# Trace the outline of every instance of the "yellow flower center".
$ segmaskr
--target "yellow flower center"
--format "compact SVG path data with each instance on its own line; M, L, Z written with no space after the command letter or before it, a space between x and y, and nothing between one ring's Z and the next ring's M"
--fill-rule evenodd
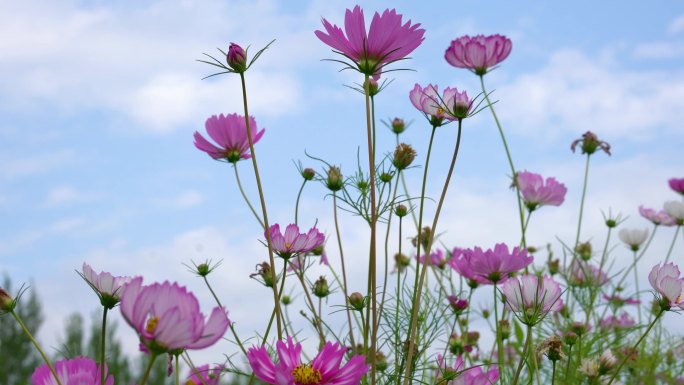
M197 385L193 380L189 379L185 384L186 385Z
M322 376L319 370L313 368L309 365L301 364L294 368L291 373L293 375L295 383L301 385L316 385L320 384L322 380Z
M160 318L158 317L152 317L147 321L145 329L148 333L153 333L154 331L155 330Z
M289 242L285 242L285 247L286 249L290 249L291 245Z

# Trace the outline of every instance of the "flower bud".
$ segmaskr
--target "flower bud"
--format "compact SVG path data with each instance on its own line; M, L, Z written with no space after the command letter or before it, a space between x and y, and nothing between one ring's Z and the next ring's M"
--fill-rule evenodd
M404 143L400 143L396 148L394 154L393 161L393 165L399 170L403 170L410 166L413 161L414 161L416 154L415 150L409 145Z
M402 204L397 204L399 205L395 206L395 214L400 218L405 216L408 214L408 210L406 206Z
M327 176L326 185L332 192L338 191L342 189L344 181L339 167L334 166L330 166L329 171L328 169Z
M407 256L401 253L397 253L394 257L396 265L399 269L400 270L402 270L410 264L410 258Z
M392 180L393 176L393 174L392 173L384 172L379 175L379 177L380 181L384 183L388 183Z
M467 347L474 346L478 344L480 336L480 333L476 331L470 331L466 334L465 338L465 342L466 340Z
M315 174L315 171L311 168L306 168L301 171L302 178L303 177L306 181L310 181L314 178Z
M509 321L504 319L498 321L501 338L503 340L509 339L511 331L511 327Z
M583 243L579 243L575 249L575 250L578 254L582 260L587 261L591 258L592 254L592 247L591 243L588 241Z
M579 336L586 334L589 330L590 329L589 325L581 322L575 322L570 326L571 330Z
M456 315L457 316L458 316L464 312L468 307L468 300L466 299L459 299L458 297L450 295L448 298L449 304Z
M348 302L351 307L355 310L360 311L364 310L365 306L366 299L365 298L362 294L358 292L353 292L348 298Z
M326 279L324 279L326 278L322 276L314 283L313 290L314 295L320 298L324 298L328 296L329 292L328 284Z
M488 317L489 317L491 313L490 313L489 309L482 309L482 314L483 318L488 319Z
M383 352L377 352L376 355L376 369L381 372L383 372L387 369L388 365L388 362L386 357Z
M16 305L16 302L4 289L0 288L0 311L5 312L9 312L13 311Z
M559 272L560 263L560 259L552 259L547 262L549 273L549 274L553 276Z
M235 72L240 73L244 73L247 68L246 57L246 53L240 45L234 43L231 43L227 54L227 63Z
M211 270L210 266L206 263L202 263L196 266L196 273L200 276L204 277L208 275L211 271Z
M374 78L369 78L368 80L364 82L364 89L368 91L368 96L373 96L377 95L380 90L377 80L373 79Z
M391 127L392 131L396 134L400 134L404 132L406 127L404 120L397 117L393 119L391 123Z
M292 303L292 298L288 295L283 295L281 299L281 303L286 306Z
M570 346L574 345L578 340L578 335L574 332L570 331L563 333L563 341Z

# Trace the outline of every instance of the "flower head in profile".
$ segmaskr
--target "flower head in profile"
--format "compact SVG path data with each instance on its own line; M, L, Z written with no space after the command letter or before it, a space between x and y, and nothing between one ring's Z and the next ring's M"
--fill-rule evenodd
M481 366L477 366L465 369L465 363L462 356L458 356L452 367L448 367L442 355L438 353L437 361L438 367L436 375L437 379L436 383L450 385L490 385L495 383L499 378L499 371L495 368L489 370L485 372Z
M221 114L217 116L213 115L206 120L205 127L209 136L218 146L214 145L206 139L198 132L194 132L195 145L198 149L205 152L215 160L224 160L231 163L235 163L242 159L246 159L251 158L250 149L245 120L244 116L234 113L226 115ZM256 121L251 115L249 119L250 130L253 144L256 144L264 134L265 128L258 132Z
M676 225L680 226L684 225L684 202L678 201L669 201L664 204L664 211L672 218Z
M316 227L312 227L307 233L300 233L298 225L291 224L287 226L284 234L281 232L279 224L275 224L270 227L269 232L273 250L277 255L284 259L288 259L296 255L309 252L323 245L325 241L325 236Z
M494 249L488 249L484 251L479 247L471 249L454 249L453 255L449 262L450 266L464 277L480 283L489 284L495 284L503 282L516 272L526 267L532 263L534 258L528 255L527 250L516 247L510 251L507 245L502 243L495 245Z
M524 324L532 326L540 322L546 315L549 311L559 311L564 307L561 299L562 291L559 284L554 279L549 276L545 276L541 277L536 275L528 274L513 279L510 279L502 284L502 291L506 298L506 302L510 310L517 313L519 318Z
M663 265L659 264L653 267L648 277L649 281L652 286L658 293L660 297L660 307L664 310L669 310L673 307L678 307L684 311L684 278L680 277L680 271L677 265L671 262Z
M570 264L568 268L563 269L564 276L568 284L571 285L583 287L592 286L602 286L609 281L607 274L597 266L580 259L574 259Z
M646 208L642 205L639 205L639 211L640 215L655 225L671 226L675 226L675 221L663 210L657 211L651 208Z
M445 53L445 58L448 63L455 67L468 69L481 76L488 72L492 68L507 58L511 51L512 47L511 40L498 34L488 36L478 35L473 37L466 35L453 40Z
M430 253L430 264L435 267L442 269L447 265L447 260L442 250L438 249ZM425 255L423 255L418 259L420 263L425 264L426 260Z
M314 359L309 363L302 363L301 358L302 345L293 343L292 339L288 337L287 342L278 341L276 345L278 356L278 361L274 362L269 355L265 347L251 347L246 355L256 378L268 384L281 385L358 385L362 377L369 369L362 354L351 357L347 363L340 367L341 363L347 349L338 343L327 342Z
M417 48L424 39L424 29L419 29L420 24L411 24L410 20L403 23L402 16L393 9L384 11L381 16L377 11L373 17L367 32L363 10L358 5L352 10L346 9L344 31L324 18L322 21L325 31L315 30L316 36L335 51L353 62L352 64L348 64L349 68L355 68L363 74L377 78L381 75L384 66L403 59Z
M177 283L166 282L143 286L141 277L135 277L131 282L124 286L121 296L121 312L128 324L136 330L140 337L141 347L153 353L173 352L179 349L201 349L212 345L217 341L222 338L230 323L225 310L216 306L207 320L201 312L197 298L184 287L180 287Z
M125 277L113 276L107 272L96 273L91 267L91 266L84 262L83 264L82 271L78 273L96 293L100 299L101 304L108 309L111 309L119 303L122 287L132 279L129 277Z
M624 329L632 327L636 324L634 320L627 312L622 312L620 316L618 317L612 315L608 316L600 321L599 326L604 329L611 330L620 329Z
M212 369L210 369L209 365L203 365L190 370L191 374L188 378L184 385L219 385L220 379L222 373L225 368L223 365L217 365Z
M409 96L411 103L420 111L424 113L430 124L436 127L440 126L452 121L468 117L472 108L472 102L468 97L466 91L459 92L457 88L453 88L447 87L441 95L439 95L438 85L428 84L425 88L416 83L414 87L410 92Z
M682 195L684 195L684 178L670 178L668 182L669 185L672 190Z
M638 251L641 245L645 242L648 237L649 233L648 229L634 229L622 228L619 232L619 238L633 251Z
M558 182L555 178L551 177L544 179L541 175L525 171L517 172L514 181L519 189L525 204L529 211L533 211L538 207L547 205L558 206L562 204L567 190L564 184Z
M114 380L113 376L107 374L107 368L105 364L105 381L101 384L101 370L100 365L96 364L92 359L84 357L75 357L77 358L59 360L55 362L54 367L56 373L62 385L114 385ZM50 369L47 364L43 364L35 370L31 377L32 385L56 385L56 381Z
M598 139L597 135L591 132L592 131L588 131L581 136L583 137L572 142L571 146L571 150L575 152L577 146L581 144L581 150L583 154L591 155L600 149L610 156L611 145L606 142Z

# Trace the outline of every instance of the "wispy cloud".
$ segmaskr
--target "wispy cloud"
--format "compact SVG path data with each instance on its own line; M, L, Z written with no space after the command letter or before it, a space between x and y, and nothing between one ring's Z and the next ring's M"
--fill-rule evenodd
M67 149L57 151L40 153L31 156L13 157L10 153L0 154L0 161L3 165L0 169L0 179L10 179L41 174L60 168L69 164L74 161L74 151Z
M48 191L43 203L43 207L55 207L70 204L91 202L97 200L100 194L90 192L82 191L70 185L61 185L52 188Z

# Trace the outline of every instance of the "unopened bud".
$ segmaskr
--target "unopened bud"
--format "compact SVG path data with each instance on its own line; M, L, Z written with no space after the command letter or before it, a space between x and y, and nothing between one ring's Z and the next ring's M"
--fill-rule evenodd
M563 341L567 344L571 346L575 344L578 340L578 335L574 332L570 331L563 333Z
M314 178L315 174L315 171L311 168L306 168L301 171L302 178L303 177L306 181L310 181Z
M242 73L247 69L246 57L246 53L240 45L233 43L231 43L227 55L227 63L235 72Z
M353 292L348 298L348 302L349 304L354 310L361 311L365 308L365 302L366 302L365 298L362 294L358 292Z
M395 214L400 218L405 216L408 214L408 210L406 206L402 204L397 204L399 205L395 206Z
M206 263L202 263L196 266L196 273L200 276L204 277L208 275L211 271L211 270L208 264Z
M500 320L499 321L499 328L501 336L501 339L504 340L508 339L510 336L511 331L511 327L509 321L504 319Z
M405 268L405 267L409 266L410 262L410 258L407 256L401 253L396 253L394 259L395 257L395 262L398 268L401 269Z
M338 191L342 189L344 181L339 167L334 166L330 166L329 171L328 169L327 176L326 185L332 192Z
M459 299L458 297L454 296L448 296L448 298L449 304L454 312L457 316L459 315L468 308L468 300L466 299Z
M591 258L592 254L592 247L591 243L587 241L583 243L579 243L575 249L575 250L578 254L582 260L587 261Z
M549 273L550 275L554 275L558 273L559 271L560 264L560 260L558 259L552 259L554 260L550 260L547 262Z
M9 312L13 311L16 305L16 302L4 289L0 288L0 311L5 312Z
M377 352L376 355L376 369L381 372L383 372L387 369L388 365L388 362L386 357L383 352Z
M329 292L328 284L326 279L324 279L326 278L322 276L314 283L313 290L314 295L320 298L324 298L328 296Z
M396 134L401 134L405 129L406 128L404 120L399 118L394 118L391 123L391 127L392 131Z
M399 170L403 170L410 166L413 161L414 161L416 154L415 150L409 145L404 143L400 143L396 148L394 154L393 161L393 165Z
M364 88L368 91L368 95L370 96L374 96L378 93L380 89L377 80L373 79L374 78L370 78L365 82L364 83Z
M393 174L392 173L384 172L379 175L379 177L380 181L384 183L388 183L392 180L393 176Z
M283 295L281 299L282 304L286 306L292 303L292 298L288 295Z

